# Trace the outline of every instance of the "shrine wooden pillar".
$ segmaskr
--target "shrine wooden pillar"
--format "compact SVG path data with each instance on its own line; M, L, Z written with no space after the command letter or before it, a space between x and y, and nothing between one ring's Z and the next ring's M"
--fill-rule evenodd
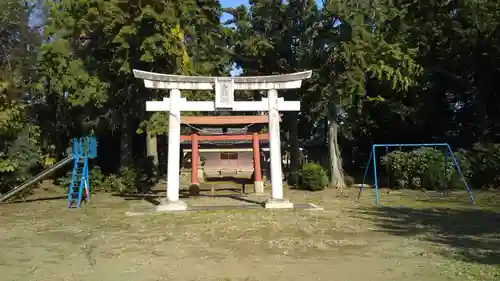
M252 136L253 151L254 169L254 191L256 194L263 193L264 191L264 187L262 179L260 149L259 141L259 137L258 133L254 132Z
M191 143L192 147L191 152L192 152L191 167L192 171L191 172L191 185L199 185L198 178L198 161L199 157L198 142L198 135L196 134L192 134L191 137Z

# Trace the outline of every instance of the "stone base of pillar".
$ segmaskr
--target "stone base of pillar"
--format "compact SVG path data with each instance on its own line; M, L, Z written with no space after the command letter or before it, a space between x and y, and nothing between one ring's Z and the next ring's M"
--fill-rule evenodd
M184 202L179 200L177 201L167 201L166 199L162 199L161 201L160 199L160 204L156 207L156 211L161 212L180 211L187 210L187 204Z
M264 185L263 181L255 181L254 184L254 190L255 194L263 194L264 192Z
M290 201L286 199L269 199L265 204L265 208L268 209L292 209L294 206L294 204Z
M199 196L200 194L200 187L198 183L191 183L191 185L189 187L189 195L192 196Z

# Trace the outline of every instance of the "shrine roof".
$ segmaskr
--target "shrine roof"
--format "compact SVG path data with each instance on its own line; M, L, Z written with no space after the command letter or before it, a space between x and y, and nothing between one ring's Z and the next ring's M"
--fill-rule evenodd
M242 115L240 116L181 116L181 124L200 125L223 125L244 124L268 124L268 115Z

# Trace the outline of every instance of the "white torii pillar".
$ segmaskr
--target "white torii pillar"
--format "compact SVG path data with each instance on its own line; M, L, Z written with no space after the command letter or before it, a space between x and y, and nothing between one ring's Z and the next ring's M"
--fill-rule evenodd
M162 202L156 209L160 211L186 210L187 205L179 199L180 184L179 180L180 162L180 112L188 111L268 111L269 121L270 162L271 170L272 196L265 204L265 208L293 208L293 203L283 198L281 147L279 120L279 111L300 111L300 101L286 101L278 96L277 90L300 88L303 80L311 77L311 71L280 75L245 77L218 77L170 75L134 70L134 77L144 80L146 88L165 89L170 89L170 97L159 101L146 101L146 111L169 111L169 126L167 188L167 200ZM181 97L180 90L215 90L215 101L189 101ZM234 101L234 90L268 90L268 96L260 101Z

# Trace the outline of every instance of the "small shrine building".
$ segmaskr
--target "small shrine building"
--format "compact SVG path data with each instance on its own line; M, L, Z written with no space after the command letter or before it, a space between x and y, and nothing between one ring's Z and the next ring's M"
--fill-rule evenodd
M191 184L197 185L205 179L222 178L246 178L254 180L256 194L263 192L263 174L267 174L269 167L267 160L269 156L269 133L261 133L268 122L268 115L242 115L240 116L181 116L181 123L191 129L191 133L187 135L181 135L182 167L191 170Z

